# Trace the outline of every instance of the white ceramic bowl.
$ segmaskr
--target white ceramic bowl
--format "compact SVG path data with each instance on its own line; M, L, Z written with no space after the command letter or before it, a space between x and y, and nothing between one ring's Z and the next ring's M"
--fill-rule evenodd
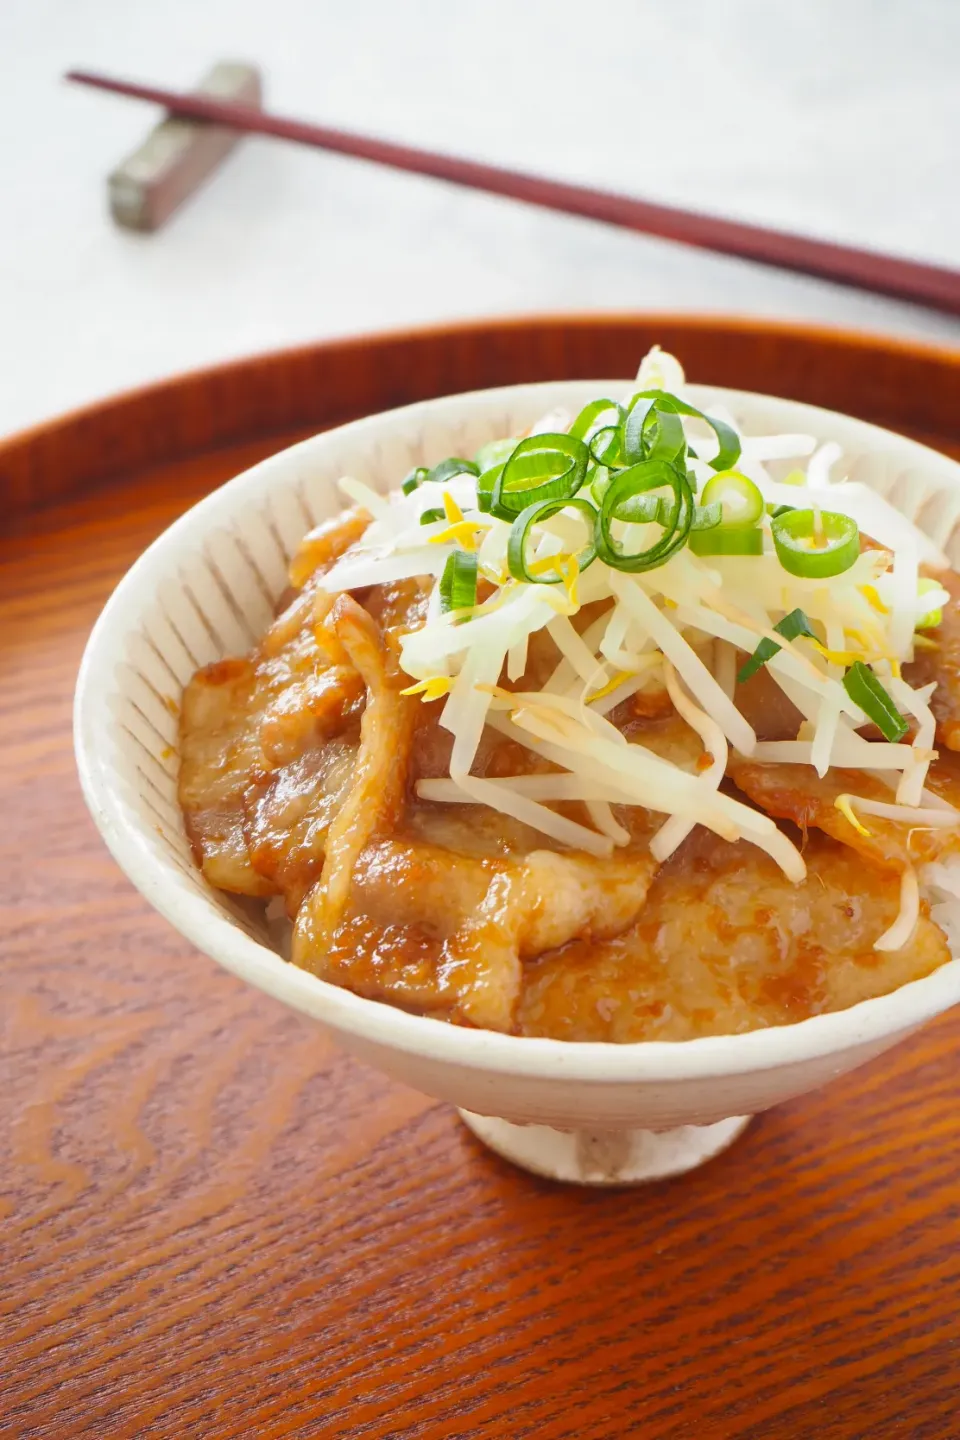
M465 1029L366 1000L293 967L274 952L260 914L208 886L194 867L176 800L177 724L168 706L198 665L247 649L266 626L285 581L286 561L307 527L340 508L334 481L345 472L386 490L414 463L433 463L449 453L470 453L488 438L520 431L558 404L574 410L598 394L624 392L629 381L532 384L439 399L358 421L290 448L227 483L176 522L141 557L114 592L89 639L76 690L75 741L80 777L93 817L116 860L143 895L191 942L226 968L334 1031L348 1050L423 1092L454 1103L480 1138L519 1163L555 1178L622 1184L686 1170L726 1146L753 1114L808 1091L869 1060L960 999L960 960L885 997L789 1026L676 1043L576 1044ZM699 406L722 400L749 434L801 431L842 444L847 472L881 490L960 563L960 466L928 449L866 424L811 407L758 395L701 388L693 390Z

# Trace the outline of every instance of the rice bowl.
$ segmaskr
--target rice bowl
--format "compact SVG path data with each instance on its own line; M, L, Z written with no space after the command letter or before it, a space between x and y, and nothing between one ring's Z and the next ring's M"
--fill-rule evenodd
M454 1026L363 998L285 963L273 951L263 907L238 904L199 881L176 813L177 723L150 691L178 700L194 669L177 636L201 665L240 651L268 627L284 588L286 569L308 524L336 511L331 485L344 472L384 493L415 461L434 463L500 435L518 433L558 406L573 414L596 396L619 393L612 383L531 386L438 401L356 424L297 447L218 491L164 535L121 586L92 638L77 694L78 745L85 788L107 841L132 878L186 935L235 970L334 1029L349 1046L410 1083L474 1111L548 1125L657 1128L712 1121L761 1109L866 1059L957 998L955 961L893 993L834 1013L735 1036L714 1035L679 1043L575 1044ZM921 523L929 513L933 546L951 556L957 467L922 448L841 417L784 402L689 387L694 403L710 414L725 405L745 435L810 434L819 445L839 441L856 484L877 484ZM228 583L232 603L227 605L209 571L210 559ZM265 582L255 581L233 538L239 536ZM216 634L198 619L189 596L200 603ZM163 795L163 804L139 775L143 771Z

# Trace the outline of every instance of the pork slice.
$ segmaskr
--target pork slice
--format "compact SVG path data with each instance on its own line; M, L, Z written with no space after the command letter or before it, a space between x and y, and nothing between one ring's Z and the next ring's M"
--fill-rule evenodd
M323 869L301 910L294 938L293 960L309 970L329 946L332 935L343 917L356 861L369 841L379 832L388 833L395 829L403 808L410 748L416 714L416 702L402 695L388 673L380 630L374 619L347 594L338 599L330 621L366 686L367 700L360 724L360 740L352 782L327 832Z
M326 979L366 996L484 1028L509 1030L519 992L522 960L576 936L608 936L630 924L641 908L656 865L648 853L603 860L537 850L517 859L485 858L402 838L380 840L366 847L355 864L346 911L325 949L319 949L310 916L311 895L302 909L295 928L294 958Z
M574 1041L674 1041L791 1023L889 992L934 970L951 959L947 942L924 908L912 938L897 952L877 952L872 946L898 913L898 888L890 873L825 836L812 836L805 851L809 876L800 886L790 883L765 853L744 842L732 845L700 830L657 875L636 923L613 939L588 942L578 939L525 965L515 1024L518 1033Z
M225 660L199 670L189 683L182 698L180 724L180 764L178 792L186 829L198 864L211 885L235 893L264 897L276 893L274 886L252 867L245 839L243 795L261 760L256 728L251 719L257 704L257 676L255 663L248 659Z
M199 670L187 685L181 705L179 798L198 864L212 884L233 892L262 896L277 893L274 868L253 866L244 832L250 821L245 798L251 787L258 793L269 784L271 774L313 752L353 724L364 702L364 682L333 633L315 619L327 612L328 596L303 592L268 632L260 646L247 657L220 661Z
M849 794L890 804L895 794L881 782L857 770L830 769L822 779L811 765L757 762L732 756L727 771L738 787L759 807L775 818L790 820L804 831L815 826L886 870L903 871L908 865L924 863L960 850L960 832L955 828L925 829L902 822L865 814L857 815L866 834L854 826L834 803L840 795ZM948 799L960 789L948 768L937 762L931 768L928 785Z
M305 587L309 581L315 580L361 538L371 520L370 514L361 507L354 507L343 512L317 526L303 537L291 561L289 571L292 585L297 589Z
M321 873L329 827L353 782L359 742L357 733L335 738L311 750L279 770L258 776L244 791L245 835L250 861L255 871L285 896L289 915L294 916L306 893Z

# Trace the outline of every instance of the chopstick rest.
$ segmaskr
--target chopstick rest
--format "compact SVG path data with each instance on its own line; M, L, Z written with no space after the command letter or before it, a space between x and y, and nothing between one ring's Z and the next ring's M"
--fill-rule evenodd
M141 146L121 163L108 177L109 208L113 219L120 227L149 232L156 231L220 166L242 137L240 133L227 127L169 115L153 129ZM215 65L202 80L196 93L257 108L262 105L262 76L256 67L240 62L223 61Z

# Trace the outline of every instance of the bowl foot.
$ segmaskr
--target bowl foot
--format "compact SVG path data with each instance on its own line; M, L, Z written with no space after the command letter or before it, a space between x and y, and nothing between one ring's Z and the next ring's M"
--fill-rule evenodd
M558 1181L599 1186L625 1186L649 1182L684 1173L710 1160L733 1143L748 1125L751 1116L731 1117L706 1126L683 1126L659 1132L639 1129L626 1129L613 1131L563 1130L532 1124L524 1125L460 1110L464 1123L480 1140L504 1158L533 1173Z

